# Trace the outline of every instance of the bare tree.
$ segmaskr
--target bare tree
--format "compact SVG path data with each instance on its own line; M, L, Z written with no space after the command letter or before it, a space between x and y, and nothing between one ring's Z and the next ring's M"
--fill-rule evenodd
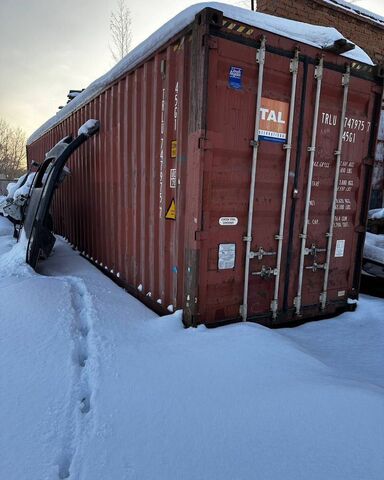
M4 119L0 119L0 174L4 175L8 178L14 178L20 176L26 168L26 136L23 130L19 128L15 128L9 125Z
M112 56L116 62L120 61L129 51L132 38L132 25L131 14L125 0L118 0L117 5L115 10L111 12L110 21L110 30L112 38L112 45L110 48Z

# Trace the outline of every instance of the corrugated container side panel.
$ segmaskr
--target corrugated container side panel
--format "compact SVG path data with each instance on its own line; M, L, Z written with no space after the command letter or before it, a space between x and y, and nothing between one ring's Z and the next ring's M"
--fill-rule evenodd
M137 129L141 127L138 116L138 103L139 99L137 90L138 86L138 82L137 78L138 74L138 70L135 70L134 74L130 76L131 81L132 103L132 112L131 135L132 143L130 159L130 172L131 179L130 183L131 189L131 202L130 213L132 221L132 230L130 243L131 247L131 254L130 256L132 264L131 276L134 285L138 286L137 268L138 254L137 239L138 235L137 228L137 219L138 213L141 207L137 203L137 191L138 187L137 182L138 155L137 142Z
M76 181L75 188L83 188L84 192L84 201L79 205L77 205L78 215L78 240L76 243L77 247L81 252L83 249L85 235L88 235L89 215L89 211L88 182L83 182L81 178L89 178L87 172L87 164L89 157L89 145L85 144L78 150L76 158L77 162L75 174L76 176ZM82 125L86 116L86 105L83 109L79 110L78 121Z
M133 146L132 133L133 127L132 123L135 122L134 114L133 93L133 81L134 75L130 74L127 78L127 102L128 108L127 123L125 127L127 139L127 149L125 158L125 162L127 174L127 184L125 185L127 206L126 215L126 224L125 228L126 234L126 257L125 259L127 271L127 277L130 281L131 285L137 286L133 277L133 268L132 251L134 247L133 242L134 238L133 234L134 230L134 217L132 209L132 197L134 185L133 172L132 166Z
M142 161L140 163L140 171L139 175L140 183L140 202L141 208L139 213L140 223L140 251L141 253L139 267L140 277L145 285L149 284L147 264L149 259L147 246L148 232L146 217L149 208L148 204L149 192L150 187L147 182L147 173L149 173L148 140L149 130L147 127L142 134L140 140L140 145ZM140 109L142 113L141 123L146 126L148 123L148 116L150 116L150 110L151 100L149 96L150 86L150 81L148 75L148 63L145 63L142 68L142 89L140 97L141 103Z
M169 186L169 177L171 158L171 143L174 137L173 128L174 91L175 79L175 71L176 63L173 55L173 49L169 46L166 53L167 85L166 84L167 93L167 107L165 127L166 129L166 139L164 153L164 173L163 178L165 195L164 202L164 212L165 216L172 200L171 193ZM171 275L171 269L174 264L173 254L174 250L173 234L174 228L174 220L168 220L165 222L164 243L164 284L161 299L163 299L167 291L167 296L172 294Z
M79 242L79 220L80 210L82 206L78 204L77 200L79 184L79 163L78 158L79 154L79 150L76 150L72 156L71 160L70 160L74 174L71 182L69 182L69 186L71 190L71 194L72 206L71 205L73 224L73 229L72 242L76 247ZM80 111L76 111L71 121L71 131L73 135L76 130L76 126L79 122Z
M105 92L103 100L103 112L102 119L104 126L103 149L103 171L102 186L103 190L102 194L103 204L103 222L101 226L102 232L102 237L104 240L104 248L102 258L102 266L103 268L111 263L111 237L113 236L113 232L111 229L111 191L113 187L111 179L112 175L111 168L111 154L111 136L114 142L115 140L112 129L112 101L111 88L108 88Z
M98 148L98 140L97 136L92 139L92 155L89 161L89 175L88 179L90 191L90 195L91 211L89 212L90 218L90 231L89 238L85 239L85 243L83 249L88 258L94 259L96 256L97 240L96 238L98 230L97 216L98 208L97 185L97 176ZM97 113L97 102L93 99L90 103L90 116L95 119L98 118Z
M89 201L91 206L90 212L88 212L90 219L90 226L89 237L85 239L85 242L83 248L84 253L90 258L94 258L96 247L97 221L96 222L97 214L97 193L96 189L97 181L96 174L96 169L98 154L97 144L98 140L96 136L92 140L92 144L91 155L89 159L89 163L88 176L87 180L89 184L90 197ZM89 105L89 112L90 118L97 118L96 113L97 104L93 99Z
M177 289L177 275L178 263L176 246L179 240L177 236L178 229L177 224L178 219L177 214L178 207L176 194L177 186L177 181L170 178L173 171L177 176L176 161L173 151L175 147L177 151L177 122L176 113L178 98L177 85L179 73L178 62L178 44L176 44L168 49L169 59L168 61L171 66L170 82L168 126L169 136L167 147L167 160L166 185L168 193L167 204L167 209L174 201L176 206L176 220L168 220L167 224L168 228L168 236L167 240L170 246L169 251L169 268L167 273L168 281L167 289L168 289L170 301L173 305Z
M78 165L78 151L79 150L75 151L70 160L70 164L74 173L72 181L68 183L68 185L70 190L71 206L72 232L71 238L71 242L76 246L79 240L78 237L78 221L79 211L80 205L77 205L77 193L78 189L77 182L76 173L79 173L77 169ZM75 112L70 122L70 130L73 134L78 123L79 112Z
M71 234L70 239L71 243L75 245L77 244L77 214L76 209L77 199L76 197L77 191L75 188L74 181L72 181L67 184L69 191L69 211L71 212L70 219L70 230ZM73 116L69 118L68 123L68 130L72 135L75 129L76 123L77 111ZM76 157L74 154L69 161L69 165L74 172L76 168Z
M102 231L102 192L101 188L102 182L102 163L103 159L102 148L102 130L105 126L101 125L100 132L95 138L96 144L95 157L92 161L94 172L95 206L95 221L96 225L95 236L95 243L93 255L94 261L97 261L102 255L102 241L101 237ZM95 99L95 119L102 121L101 112L102 114L102 97L101 95Z
M170 76L171 69L169 64L167 64L167 49L161 55L162 65L161 71L162 89L160 132L160 140L159 187L159 198L160 208L158 213L159 217L159 270L158 283L159 289L157 298L163 297L165 292L166 276L166 262L168 259L166 256L166 250L168 247L166 240L167 222L162 219L165 217L167 207L166 170L167 161L168 129L169 102L170 98L169 90Z
M89 201L90 209L88 213L89 219L89 229L87 237L84 240L84 244L82 250L89 258L92 256L95 249L97 225L95 221L97 204L96 202L95 181L95 177L94 166L97 153L97 139L93 137L89 146L89 155L88 160L87 178L89 197ZM88 104L88 118L97 118L95 113L96 105L94 100Z
M111 265L109 265L109 270L115 273L117 268L119 248L118 246L119 242L119 225L122 221L119 215L119 198L118 194L119 190L119 185L118 183L120 172L121 159L119 155L119 144L120 140L119 133L119 110L118 103L122 100L119 96L119 83L112 87L112 100L113 110L112 114L113 122L113 136L116 140L111 142L111 149L113 153L111 160L111 170L113 182L113 187L111 191L111 227L113 231L112 246L111 247L112 258Z
M149 291L155 291L159 274L159 259L160 255L158 230L159 228L159 189L158 170L160 151L160 133L161 111L162 93L160 68L161 60L160 55L156 55L153 61L152 87L153 89L153 103L151 123L151 143L152 147L151 162L151 178L150 205L150 214L149 219L151 226L150 244L151 248L150 262L153 267L151 270L151 280L149 286Z
M154 100L153 96L154 92L153 84L154 80L154 61L145 63L144 70L145 79L144 83L145 93L143 100L143 107L145 110L145 123L148 127L145 131L145 136L143 140L143 148L145 163L141 173L142 189L142 199L145 205L141 212L141 223L143 227L143 234L142 238L145 261L142 266L141 275L149 290L153 289L152 272L152 268L144 268L148 265L153 265L153 250L151 250L151 244L150 240L151 234L151 226L149 222L150 215L153 215L153 207L151 203L154 187L151 180L152 171L151 170L153 150L151 124L154 114Z
M88 226L86 234L83 239L83 243L81 251L89 255L89 252L93 250L94 240L94 219L95 205L94 201L93 178L93 173L92 169L95 156L95 138L90 139L92 140L86 145L87 152L86 157L87 199L88 209L86 213ZM93 109L95 104L92 102L87 106L85 118L95 118ZM89 243L88 249L87 247L87 243Z
M156 127L157 82L157 57L149 62L147 74L148 82L148 95L151 107L147 117L148 131L148 148L147 159L148 171L146 172L148 193L147 200L148 209L146 213L147 217L147 237L148 255L147 259L148 263L152 267L147 270L147 283L149 291L153 291L155 287L155 271L156 265L155 254L155 213L156 197L155 193L156 175L156 144L157 140Z
M101 235L103 242L103 248L101 258L101 266L104 267L105 265L110 263L110 258L111 254L110 249L111 242L110 219L110 190L112 187L110 180L111 173L110 170L110 138L112 134L110 112L111 114L111 92L109 87L103 97L103 108L101 118L104 126L103 130L102 163L102 174L101 185L102 191L101 195L102 201L102 224L100 225Z
M77 245L81 252L84 244L84 239L85 235L88 235L89 211L88 182L82 182L81 178L89 178L87 174L87 164L89 157L89 145L85 144L78 152L77 159L77 165L76 172L78 172L79 181L75 183L78 188L83 188L84 190L85 201L81 203L78 218L78 241ZM85 120L86 107L79 111L79 123L83 124Z
M119 256L117 260L117 267L119 277L124 279L127 278L127 272L128 272L126 264L127 251L126 242L126 232L128 219L127 204L126 195L127 197L128 184L129 180L127 174L127 164L128 160L127 156L128 128L128 81L127 77L123 77L119 83L120 90L119 101L119 129L120 133L119 158L119 172L120 178L118 183L119 193L119 200L120 204L119 209L119 217L120 219L118 240L119 244Z
M109 186L106 192L106 199L108 204L107 215L107 229L105 233L108 238L108 251L107 260L104 269L109 272L112 270L115 271L116 265L115 255L117 239L118 220L116 200L118 164L120 161L118 154L118 138L117 95L117 83L108 88L109 94L108 104L109 108L107 115L108 128L107 141L106 163L107 169L105 180L105 184Z
M68 182L67 184L69 203L69 213L70 211L69 226L70 240L73 245L76 241L76 214L74 210L74 205L75 201L74 194L73 182ZM75 115L68 119L67 125L69 133L73 133L73 128ZM75 169L74 157L69 160L68 164L72 171Z
M92 138L90 143L86 144L86 165L87 191L88 209L86 213L88 226L86 234L83 239L83 243L81 247L81 251L89 255L89 252L93 250L94 240L94 227L93 223L95 206L94 201L93 180L93 176L92 165L94 160L95 154L95 140L96 139ZM93 106L94 106L93 102L92 102L86 106L85 118L94 118ZM86 252L87 246L87 238L89 243L88 252Z
M146 210L145 176L147 169L146 170L145 139L147 129L142 129L141 126L146 124L146 116L143 109L146 105L145 91L144 65L137 71L136 86L137 123L136 136L136 142L137 156L138 160L135 165L136 167L136 182L137 186L136 197L134 205L140 205L136 212L136 241L137 251L135 256L136 262L136 283L141 283L147 288L147 284L144 272L146 264L144 239L145 231L145 225L143 222L143 214Z
M144 285L148 285L146 272L147 270L146 266L148 261L146 254L146 213L148 209L147 201L148 193L146 190L146 175L148 171L147 163L148 161L146 147L148 130L146 127L140 134L138 138L138 146L141 160L138 165L138 198L137 202L141 207L138 212L138 229L137 227L138 237L137 242L139 249L138 266L138 277ZM147 94L146 64L140 70L140 87L138 101L139 101L140 125L147 125L147 114L150 109Z
M68 214L65 219L66 236L69 240L70 237L73 241L73 231L71 209L72 209L71 202L72 204L71 191L71 181L64 183L61 188L65 189L66 203L66 207ZM70 125L70 117L64 121L64 128L65 132L64 136L71 134ZM55 141L59 141L57 139L58 129L56 128L52 131L52 135L54 133L55 135L51 137L50 141L52 142L52 146L54 145ZM68 166L72 172L73 169L71 161L69 159Z
M109 187L107 179L108 175L108 145L109 123L108 112L109 90L108 88L101 96L100 112L101 130L101 152L100 162L99 166L101 175L99 180L100 198L100 222L99 226L100 244L100 251L99 264L103 267L108 261L108 247L109 241L108 220L108 212L110 207L108 201L108 189Z
M123 117L125 97L124 94L124 86L125 82L123 79L118 82L117 89L117 99L116 103L117 109L117 117L116 148L118 160L116 166L116 190L115 205L117 220L117 224L116 228L117 236L115 247L116 251L115 267L114 274L120 274L122 268L123 248L122 233L125 221L124 221L123 198L124 185L123 183L124 179L123 170L124 161L123 140L123 123L124 117Z
M177 51L178 75L178 88L177 97L178 101L176 113L177 143L177 149L175 161L177 187L176 188L176 200L177 212L185 213L185 203L186 199L185 186L187 151L187 139L185 133L185 126L188 120L189 102L189 91L190 43L189 39L185 41L185 36L180 41ZM184 272L182 267L184 263L185 250L184 231L184 218L178 213L176 219L177 232L176 236L178 240L176 243L177 261L177 269L174 273L177 278L177 288L173 295L173 306L179 306L183 305L184 295Z
M45 153L62 137L69 134L75 135L79 127L89 118L98 118L101 123L100 132L74 153L68 164L72 173L60 188L54 202L53 209L56 230L99 265L120 274L120 280L135 288L142 284L144 295L150 292L154 302L159 299L165 308L169 303L179 308L183 299L184 265L184 235L185 219L183 214L187 149L187 126L189 118L189 55L184 52L191 44L183 37L156 54L152 59L128 74L59 124L28 148L30 157L36 154L41 161ZM176 203L177 213L176 220L168 220L164 218L173 199ZM176 171L176 183L171 184L171 169ZM177 154L173 156L172 149L176 148Z
M72 174L60 188L54 202L54 212L56 231L65 235L79 249L105 269L119 275L120 280L136 289L141 283L144 296L150 292L152 300L161 302L164 308L170 304L178 308L177 302L182 300L184 245L180 243L179 236L184 236L184 218L182 210L185 201L183 190L175 183L171 186L171 169L175 169L182 185L187 145L187 133L189 90L189 68L184 65L190 58L184 53L187 42L181 41L169 46L143 65L121 79L49 132L29 148L30 153L39 151L41 158L59 139L68 134L75 134L80 126L89 118L98 118L101 123L100 132L80 148L69 161ZM172 200L177 203L177 220L164 219ZM177 155L173 157L172 148L177 141ZM180 114L180 105L185 109L185 113ZM178 108L178 116L175 120L175 112Z

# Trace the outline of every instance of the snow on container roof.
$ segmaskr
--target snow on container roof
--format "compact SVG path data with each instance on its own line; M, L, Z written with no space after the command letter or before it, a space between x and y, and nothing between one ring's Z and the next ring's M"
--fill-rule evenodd
M363 8L358 5L352 4L344 0L323 0L324 2L337 7L341 8L364 18L380 24L382 26L384 26L384 17L381 16L375 13Z
M224 16L243 23L319 48L323 48L344 37L339 31L332 27L317 26L249 10L217 2L209 2L192 5L181 12L166 23L129 53L108 72L93 82L84 90L33 133L28 139L27 144L31 144L48 131L105 89L106 87L152 54L162 45L191 23L199 12L208 7L222 11ZM343 56L369 65L373 65L372 59L357 45L354 50L344 53Z

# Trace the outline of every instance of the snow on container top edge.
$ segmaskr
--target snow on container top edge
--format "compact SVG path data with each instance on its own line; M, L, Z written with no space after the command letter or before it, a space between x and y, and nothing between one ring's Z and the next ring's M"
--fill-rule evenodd
M338 30L332 27L317 26L253 11L230 5L216 2L206 2L193 5L182 11L166 23L130 52L108 72L93 82L85 89L34 132L27 140L27 145L31 144L51 129L104 90L110 84L137 65L152 54L179 32L191 23L199 12L208 7L222 11L224 16L243 23L316 47L321 49L339 39L344 37ZM354 50L344 53L343 56L362 63L373 65L372 59L357 45Z

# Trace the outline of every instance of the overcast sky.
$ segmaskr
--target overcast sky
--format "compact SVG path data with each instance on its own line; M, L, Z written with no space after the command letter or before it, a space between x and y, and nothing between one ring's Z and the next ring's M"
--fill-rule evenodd
M29 135L41 124L55 113L59 105L65 104L68 90L83 88L111 68L113 64L109 48L110 39L109 24L110 13L116 4L116 0L0 0L0 116L15 126L21 126ZM133 28L133 46L135 46L166 21L187 6L198 2L187 0L163 0L159 2L131 0L128 3L132 14ZM354 3L384 16L384 0L362 0ZM244 0L223 1L227 3L242 5L248 3Z

